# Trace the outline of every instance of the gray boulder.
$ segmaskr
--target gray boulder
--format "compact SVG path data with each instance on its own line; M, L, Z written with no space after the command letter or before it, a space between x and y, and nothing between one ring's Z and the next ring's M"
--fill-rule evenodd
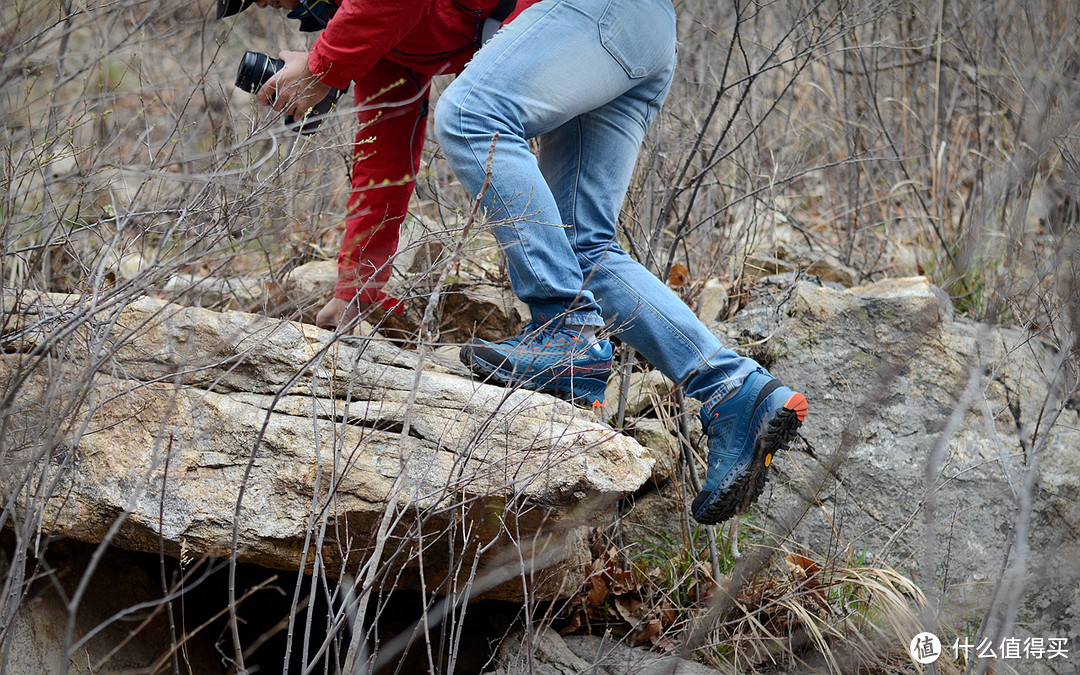
M496 666L487 675L574 675L586 673L601 675L714 675L721 672L698 663L672 654L655 653L645 648L634 648L618 640L592 635L570 636L563 637L548 627L529 634L520 631L503 641L496 656Z
M717 329L729 344L758 343L754 353L774 374L806 394L811 408L799 442L773 465L772 478L755 511L765 528L812 551L888 562L917 581L928 594L948 643L976 625L997 645L1002 637L1067 638L1073 646L1080 638L1080 448L1080 413L1068 399L1076 390L1076 361L1057 351L1052 334L978 324L954 317L947 297L923 278L909 277L839 291L808 282L762 290L757 302ZM1025 666L1072 673L1070 661L1043 661Z
M928 596L927 624L934 627L951 655L954 640L982 640L999 652L1003 640L1065 638L1073 648L1080 637L1080 450L1080 415L1076 407L1076 361L1057 351L1050 334L979 324L954 316L949 299L924 278L895 279L848 289L778 277L758 282L752 302L729 321L711 325L726 345L750 354L809 399L809 415L790 451L773 462L765 491L747 517L752 527L738 568L752 573L761 560L755 554L778 550L803 551L834 566L888 565L915 581ZM661 544L695 527L686 514L693 491L675 482L636 498L624 521L625 541ZM993 667L1022 667L1022 672L1073 673L1078 662L1071 653L1069 659L997 660ZM881 647L905 653L908 645L891 641ZM673 463L678 448L672 445L666 460ZM695 433L700 427L690 409L690 424ZM664 445L650 441L654 453Z

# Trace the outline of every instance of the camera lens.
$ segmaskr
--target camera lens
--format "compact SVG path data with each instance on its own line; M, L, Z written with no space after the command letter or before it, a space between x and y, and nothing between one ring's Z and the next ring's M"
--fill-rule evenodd
M248 93L254 94L277 72L285 66L285 62L279 59L275 59L261 53L248 50L244 55L237 70L235 86ZM298 121L291 116L286 116L285 123L289 128L296 128L303 134L312 134L322 122L321 116L326 114L334 107L344 90L331 89L325 98L309 110L302 120ZM274 101L274 96L270 95L270 101Z
M218 0L217 5L217 13L216 18L219 20L225 17L231 16L247 9L252 4L254 0Z
M235 85L239 88L253 95L270 77L284 66L284 61L272 58L264 54L248 50L245 54L240 63L237 73Z

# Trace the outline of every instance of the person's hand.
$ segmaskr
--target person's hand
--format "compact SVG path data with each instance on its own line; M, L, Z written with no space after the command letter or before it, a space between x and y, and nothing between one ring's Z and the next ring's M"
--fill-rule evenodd
M314 106L326 97L331 88L312 74L308 66L308 53L302 52L282 51L279 56L285 63L284 67L267 80L257 92L257 99L263 105L272 106L274 110L284 112L299 121Z

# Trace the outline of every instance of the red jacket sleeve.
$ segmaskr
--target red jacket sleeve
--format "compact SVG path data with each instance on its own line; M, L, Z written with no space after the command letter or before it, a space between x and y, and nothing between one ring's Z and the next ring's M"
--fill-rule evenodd
M340 0L339 8L315 42L309 54L309 68L325 84L340 89L347 87L350 82L363 76L393 47L419 23L431 9L431 0Z

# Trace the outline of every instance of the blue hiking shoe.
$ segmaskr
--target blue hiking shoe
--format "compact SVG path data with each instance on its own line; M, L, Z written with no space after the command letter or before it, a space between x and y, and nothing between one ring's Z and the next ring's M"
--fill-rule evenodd
M474 339L465 344L460 351L460 360L476 374L490 381L506 386L516 386L552 394L579 405L595 407L603 407L607 381L612 365L613 345L607 340L590 341L581 337L577 332L565 329L553 329L530 323L518 336L496 343L480 339Z
M719 523L744 510L757 499L764 487L768 469L776 452L786 449L805 418L808 406L805 396L783 385L769 374L759 371L749 375L735 395L710 410L701 412L703 427L708 437L708 471L705 485L692 503L691 512L696 521L705 524Z

